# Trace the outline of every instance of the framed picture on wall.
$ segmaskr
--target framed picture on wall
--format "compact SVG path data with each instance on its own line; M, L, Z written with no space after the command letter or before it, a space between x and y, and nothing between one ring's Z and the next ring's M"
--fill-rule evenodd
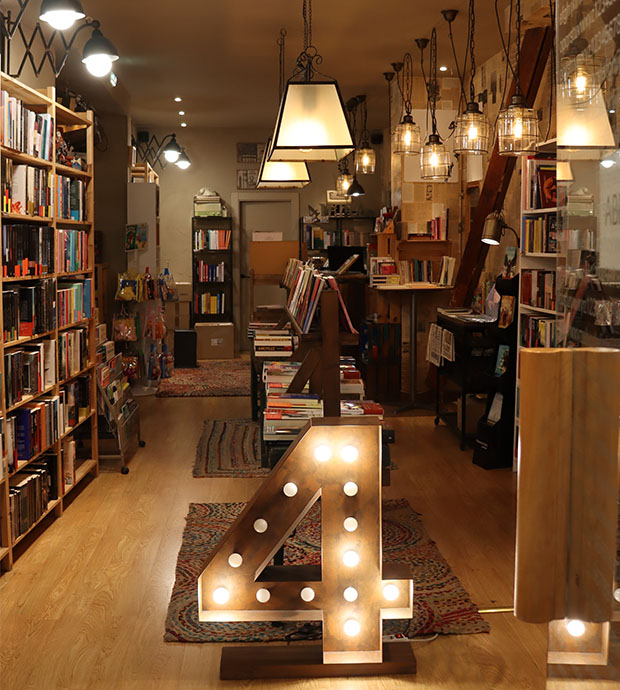
M326 200L328 204L351 204L352 200L352 197L346 194L342 194L336 190L326 190Z
M265 143L237 143L237 163L259 163L261 162L265 147Z
M252 189L256 189L258 179L259 169L245 169L243 170L237 170L237 188L243 190Z

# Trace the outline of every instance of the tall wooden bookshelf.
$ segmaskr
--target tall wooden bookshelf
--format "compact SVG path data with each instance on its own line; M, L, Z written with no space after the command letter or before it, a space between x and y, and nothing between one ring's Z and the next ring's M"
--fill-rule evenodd
M233 255L232 218L223 216L197 216L192 219L192 328L197 323L222 322L233 322ZM222 309L211 310L208 314L200 307L203 296L207 294L223 300ZM201 279L200 265L221 266L220 276L215 271L209 280ZM223 242L224 233L228 233L228 243ZM224 297L218 298L218 294Z
M68 428L53 442L27 460L18 461L16 469L0 479L0 571L11 570L15 556L25 550L42 529L41 523L53 513L57 517L62 515L68 501L87 475L97 475L99 470L97 435L97 391L95 375L96 355L94 261L94 148L92 112L79 113L71 111L56 102L55 89L35 90L1 72L0 77L0 89L21 100L28 110L51 115L54 125L50 161L1 146L0 157L12 159L15 164L25 164L34 168L47 170L52 176L51 214L47 217L33 216L2 212L2 224L47 226L54 229L52 243L54 258L53 271L42 276L32 277L4 277L4 269L0 274L3 291L8 288L23 285L33 285L45 279L52 279L55 310L54 328L50 331L1 343L0 371L2 378L0 397L0 411L3 421L25 405L36 402L47 396L58 394L62 387L75 381L80 377L89 377L89 407L76 418L74 425ZM35 394L27 395L11 406L7 406L5 359L7 354L29 343L36 343L44 340L55 340L54 384ZM56 456L55 498L44 506L38 518L17 536L13 535L10 511L10 489L11 479L44 456L52 459ZM58 311L60 282L83 283L90 278L90 316L71 323L60 325ZM66 332L79 328L85 330L87 347L84 356L87 365L60 381L59 375L59 337ZM83 182L85 189L81 220L60 218L55 203L55 192L58 175ZM63 230L81 230L87 233L85 245L87 261L79 266L81 270L67 271L58 262L59 233ZM79 141L81 153L85 153L86 169L76 169L56 162L56 133L59 129L66 137ZM65 439L89 436L90 440L88 457L76 459L72 483L64 483L62 452ZM4 316L0 299L0 322L4 331ZM2 453L7 453L4 442Z
M558 262L561 256L557 205L541 203L541 168L555 181L556 175L555 144L553 141L539 146L539 154L522 158L520 245L518 254L519 292L519 304L514 306L514 314L518 313L517 348L518 352L527 347L556 347L560 317L556 295ZM520 453L520 366L517 358L514 447L513 468L518 468ZM543 342L533 342L531 336L533 324L538 324L537 330L543 338ZM548 279L545 285L545 275Z

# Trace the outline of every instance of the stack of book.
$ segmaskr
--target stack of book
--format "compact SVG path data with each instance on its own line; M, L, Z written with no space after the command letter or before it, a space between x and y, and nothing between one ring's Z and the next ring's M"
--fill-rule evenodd
M341 416L355 416L374 415L382 418L384 413L383 407L377 402L369 400L341 400Z
M348 357L340 357L340 394L343 399L359 400L363 399L365 394L364 383L361 377L361 372L356 368L354 358Z
M396 263L392 257L370 257L370 283L371 287L382 285L398 285L400 282Z
M2 180L1 184L2 212L31 216L51 217L52 187L52 174L47 170L14 163L11 159L2 157Z
M263 436L264 441L289 441L294 440L299 432L311 417L323 417L323 404L317 395L280 393L272 392L267 395L267 406L264 411Z
M546 214L535 217L527 217L524 219L523 234L523 244L522 251L529 253L547 253L552 254L557 253L558 248L556 224L556 214Z
M228 250L231 237L231 230L215 229L199 229L194 231L193 238L193 251L210 250Z
M52 115L45 113L37 113L27 108L20 99L11 96L3 89L0 93L0 142L3 146L28 155L46 160L51 161L53 148L54 128Z
M80 230L57 229L57 264L59 272L70 272L83 271L88 269L88 232Z
M289 330L268 330L262 329L255 332L254 339L254 354L259 357L280 358L288 358L292 355L294 347L293 338Z
M57 299L58 327L60 328L83 320L91 317L91 279L86 279L83 281L72 283L58 282Z
M533 270L523 269L521 280L521 300L522 304L551 310L555 310L556 306L556 272L552 270L545 271L541 270Z
M247 332L248 338L253 338L258 332L265 331L273 330L277 329L278 322L274 321L250 321L248 325L248 330Z
M60 219L64 219L76 221L84 221L86 218L86 185L83 180L56 175L55 202L56 200L56 217Z
M301 366L301 362L291 361L284 362L264 362L262 378L265 385L268 396L270 392L286 391L291 382Z
M308 333L319 302L320 296L325 284L325 279L317 272L308 266L302 265L297 267L291 290L290 291L288 303L288 310L297 323L302 333Z
M194 216L200 217L225 216L225 206L220 196L214 193L212 194L199 194L194 196Z
M2 265L3 277L39 276L54 272L54 229L49 226L33 226L20 223L12 225L2 225Z

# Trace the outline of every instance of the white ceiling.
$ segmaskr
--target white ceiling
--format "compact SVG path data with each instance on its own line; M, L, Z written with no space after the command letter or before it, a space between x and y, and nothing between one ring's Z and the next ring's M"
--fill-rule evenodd
M260 2L239 0L82 0L86 12L101 21L104 33L116 45L121 57L115 68L121 82L131 94L133 120L140 125L176 128L183 118L190 127L268 127L273 123L277 109L278 65L277 37L281 26L286 28L286 77L290 75L302 46L301 0L271 0ZM386 84L382 74L408 50L412 51L416 67L420 56L413 39L423 36L429 37L433 26L437 27L439 39L439 61L453 69L446 22L440 12L442 6L427 0L313 0L313 41L324 58L322 71L338 80L345 100L357 94L368 93L369 126L384 126L387 112ZM477 59L481 62L499 50L500 46L492 0L477 0ZM447 1L447 7L460 10L453 28L462 57L466 30L467 1ZM172 101L177 94L183 97L182 105ZM184 118L178 116L179 105L187 112Z

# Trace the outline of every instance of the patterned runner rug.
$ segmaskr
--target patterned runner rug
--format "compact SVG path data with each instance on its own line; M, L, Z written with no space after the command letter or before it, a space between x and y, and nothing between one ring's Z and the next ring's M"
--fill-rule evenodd
M425 530L419 514L412 510L407 500L383 501L383 560L410 564L414 582L414 614L411 620L384 621L384 634L405 633L410 637L434 634L464 634L488 632L491 628L478 613L476 607ZM176 577L166 620L164 640L173 642L262 642L305 638L300 628L308 623L294 622L275 627L270 622L199 623L197 609L197 579L205 564L209 553L243 508L244 503L191 503L176 567ZM285 544L285 563L292 564L318 563L320 558L320 507L315 505Z
M269 475L269 469L261 467L260 456L260 439L258 422L244 419L220 421L208 420L204 422L201 437L198 443L193 471L193 476L198 478L209 477L228 477L239 478L262 477Z
M250 396L250 362L246 360L231 359L229 360L212 360L199 363L199 367L187 369L175 369L171 378L162 380L157 393L157 397L206 397L229 396Z

